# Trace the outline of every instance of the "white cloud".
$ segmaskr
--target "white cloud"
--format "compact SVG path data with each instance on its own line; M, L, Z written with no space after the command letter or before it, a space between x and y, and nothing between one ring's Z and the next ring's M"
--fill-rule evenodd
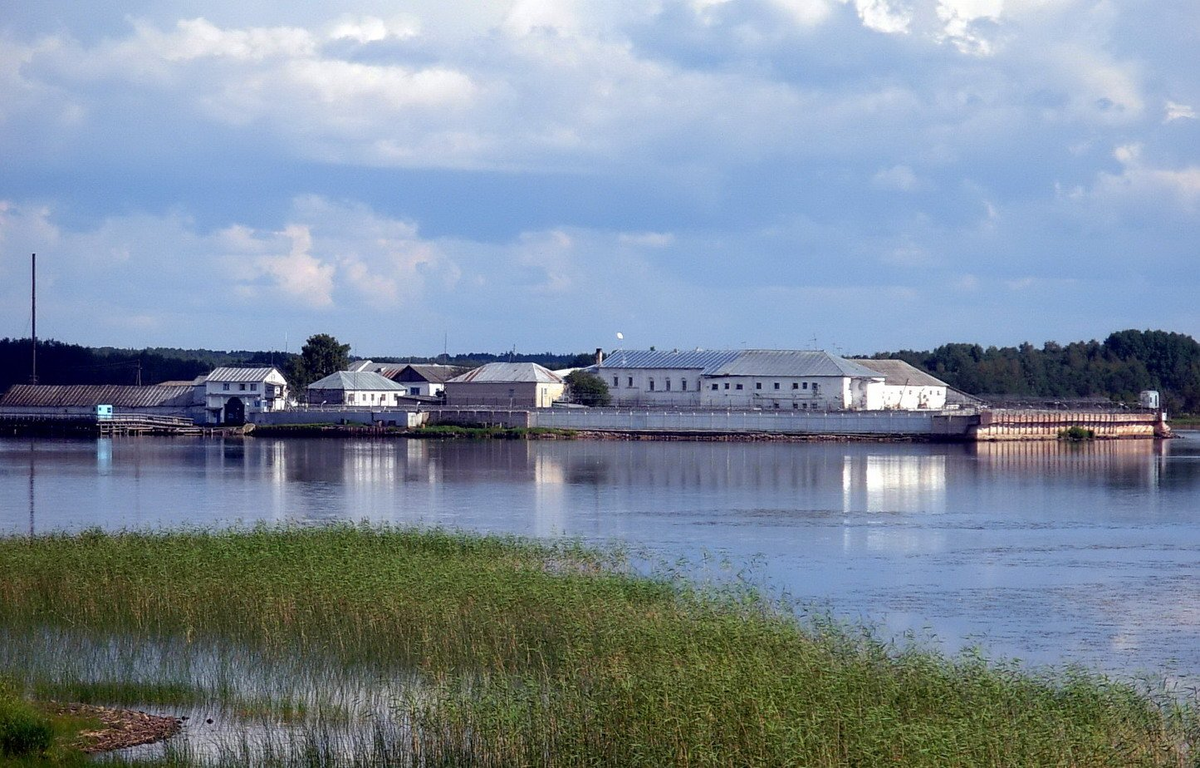
M344 16L331 25L328 35L331 40L348 40L363 44L378 42L390 39L405 40L419 36L421 27L418 20L404 17L399 17L389 20L371 16Z
M909 166L901 164L888 168L884 168L875 173L871 180L872 186L878 189L908 192L917 190L925 186Z
M875 31L890 34L909 34L913 18L912 8L894 5L890 0L853 0L856 10L864 26Z
M1165 105L1165 115L1164 122L1170 122L1174 120L1185 119L1196 119L1197 115L1194 109L1189 105L1177 103L1172 101L1167 101Z

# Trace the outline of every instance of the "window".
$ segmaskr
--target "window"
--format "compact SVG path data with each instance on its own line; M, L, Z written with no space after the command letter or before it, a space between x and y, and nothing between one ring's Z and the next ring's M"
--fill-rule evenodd
M682 379L684 380L681 380L681 390L687 391L687 383L686 379Z
M815 381L812 385L812 390L814 394L818 391L818 385Z
M780 388L780 384L779 382L775 382L774 384L774 388L775 390L779 390Z
M725 390L729 390L730 389L730 385L727 381L725 384L724 382L724 388Z
M714 382L711 386L711 390L716 391L719 389L719 385L715 383Z
M743 388L743 384L739 383L735 385L737 390L742 390Z
M250 387L250 391L255 392L257 391L257 383L251 383Z
M792 389L795 390L799 389L799 383L797 382L793 382L792 385Z
M655 389L655 383L653 378L650 378L648 383L648 387L650 391L654 391Z
M619 387L619 377L614 375L613 380L613 384L614 388Z
M792 405L793 409L799 409L799 406L800 404L796 402L793 402Z
M809 387L809 383L807 382L803 382L803 389L807 390Z
M665 390L670 392L671 388L671 382L670 378L666 378L665 381Z
M346 397L346 401L349 403L354 403L355 399L355 397L353 393L349 393Z
M231 385L228 383L223 383L221 388L225 391L229 391Z
M633 378L634 377L631 376L627 377L627 387L633 387Z
M244 391L247 389L247 385L244 383L240 383L239 385L239 389L240 391Z
M415 396L420 396L420 387L413 387L409 389L409 394ZM399 398L399 396L396 397Z
M755 385L756 390L761 390L762 388L762 383L760 382L756 382Z

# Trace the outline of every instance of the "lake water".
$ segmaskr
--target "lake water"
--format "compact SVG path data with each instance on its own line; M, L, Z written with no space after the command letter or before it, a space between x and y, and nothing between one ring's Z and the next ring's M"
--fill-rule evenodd
M1053 664L1076 662L1121 674L1200 680L1200 432L1181 440L979 446L864 443L762 443L131 438L91 441L0 439L0 536L102 528L218 527L256 521L316 523L346 519L625 543L670 566L681 560L698 579L739 574L778 593L880 627L881 632L931 634L949 649L977 643L990 655Z

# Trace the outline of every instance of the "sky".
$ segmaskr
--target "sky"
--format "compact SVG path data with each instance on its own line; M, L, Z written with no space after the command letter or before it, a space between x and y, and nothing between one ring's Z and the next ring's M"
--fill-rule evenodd
M331 333L363 356L614 348L824 348L847 354L932 347L952 340L1000 345L1099 338L1126 327L1200 334L1200 8L1195 0L545 0L276 3L175 0L42 0L0 8L0 338L29 336L29 253L38 253L38 336L89 345L296 350L311 333Z

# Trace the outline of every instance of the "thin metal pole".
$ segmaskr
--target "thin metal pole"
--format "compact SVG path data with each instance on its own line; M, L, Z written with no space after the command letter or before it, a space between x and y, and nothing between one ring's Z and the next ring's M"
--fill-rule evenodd
M36 321L36 252L31 256L31 288L32 334L32 359L31 374L29 384L38 384L37 369L37 363L36 348L37 344Z

